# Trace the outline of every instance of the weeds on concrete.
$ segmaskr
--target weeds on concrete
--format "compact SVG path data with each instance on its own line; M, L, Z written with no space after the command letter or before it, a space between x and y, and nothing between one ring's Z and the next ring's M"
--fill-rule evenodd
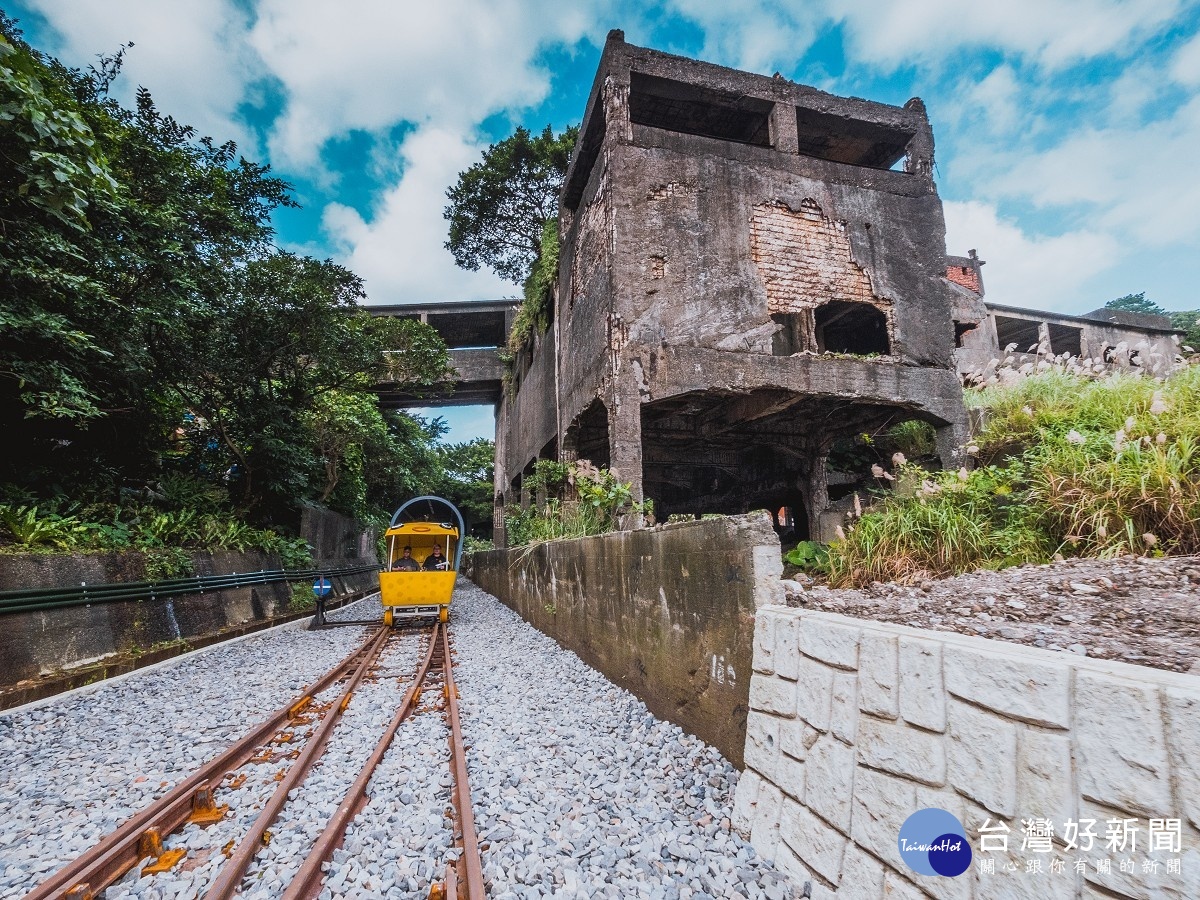
M555 492L559 495L548 497L544 502L532 504L527 508L514 507L506 512L505 520L509 546L516 547L541 543L551 540L602 534L619 528L624 516L650 514L653 508L652 501L634 502L630 483L621 482L610 470L595 466L587 459L568 464L540 461L525 486L536 492Z
M910 581L974 570L1048 561L1058 556L1113 556L1121 554L1200 554L1200 366L1189 366L1161 380L1124 372L1100 379L1056 368L969 392L968 404L987 409L986 423L967 449L980 464L974 469L927 474L900 460L895 474L878 471L881 499L829 547L830 582L836 585L861 585L876 581ZM892 484L910 486L905 491L882 487Z

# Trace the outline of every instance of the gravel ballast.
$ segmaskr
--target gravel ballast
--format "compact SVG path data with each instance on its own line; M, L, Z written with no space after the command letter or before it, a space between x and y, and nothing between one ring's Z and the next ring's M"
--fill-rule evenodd
M713 748L650 715L643 704L529 626L489 595L460 578L451 626L468 767L489 897L781 898L793 896L792 884L730 831L735 771ZM202 654L39 709L0 716L0 753L4 754L5 779L0 783L0 897L17 897L221 750L348 653L366 635L363 626L317 632L287 628ZM402 726L374 779L367 803L329 867L322 898L425 897L455 853L451 843L447 733L436 690L427 689L419 711ZM379 672L362 686L330 739L329 757L313 769L273 827L271 841L243 881L244 897L278 897L378 740L418 662L416 640L390 644ZM246 829L269 794L282 762L260 765L239 789L219 788L216 802L231 804L230 816L207 830L190 825L165 843L188 848L188 858L168 874L146 878L134 872L109 890L109 897L197 897L219 872L222 846ZM382 612L376 600L339 610L338 617L373 619ZM341 691L335 685L319 699L330 700Z
M1200 675L1200 557L1153 558L1126 556L1113 559L1078 559L992 571L982 571L911 585L877 583L861 591L817 586L789 595L789 605L929 629L956 632L1049 649Z

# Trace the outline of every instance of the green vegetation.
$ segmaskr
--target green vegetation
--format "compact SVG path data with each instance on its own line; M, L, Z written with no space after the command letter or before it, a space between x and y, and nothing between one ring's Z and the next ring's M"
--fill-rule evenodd
M901 461L894 479L909 488L886 494L829 549L830 582L836 585L862 585L873 581L906 580L1030 562L1045 562L1060 555L1108 556L1126 553L1183 554L1200 552L1200 368L1192 365L1161 381L1125 372L1095 381L1055 368L1016 382L967 392L969 405L987 408L987 422L971 448L981 463L975 470L929 474Z
M426 391L446 379L449 354L434 330L416 321L372 317L361 308L362 280L335 263L291 254L276 246L270 218L276 208L294 206L290 186L262 166L240 157L233 143L217 143L159 110L147 90L139 89L135 109L124 109L108 92L121 70L125 49L85 70L71 69L24 43L13 21L0 13L0 324L0 425L8 436L0 470L0 547L41 550L143 549L160 554L168 571L181 565L174 550L271 549L297 561L308 555L293 539L299 506L314 502L366 521L389 514L401 498L441 487L450 463L436 446L442 423L378 409L371 388L383 380ZM190 497L172 497L172 486L189 485Z
M819 542L811 541L801 541L795 547L783 554L784 561L804 571L812 573L827 573L829 565L829 548Z
M639 503L633 502L630 483L623 483L607 469L595 467L587 459L565 464L542 460L535 464L535 472L526 479L525 486L532 494L546 493L545 503L533 503L526 509L515 507L507 511L505 519L509 546L516 547L557 539L601 534L617 529L623 516L631 514L650 514L654 505L649 500Z
M450 224L446 245L460 267L475 271L485 264L502 278L523 285L523 300L501 355L505 365L505 386L509 392L515 391L517 362L553 319L554 289L558 274L559 244L557 213L557 199L578 135L578 127L573 126L556 136L549 125L539 136L520 126L511 137L489 147L481 161L460 173L456 184L446 193L450 202L443 214Z
M538 258L524 284L524 298L514 318L505 349L500 353L505 365L504 379L507 388L512 389L514 369L521 354L532 347L536 337L547 330L553 318L555 286L558 274L559 254L559 239L556 219L550 219L544 223Z
M446 192L450 202L444 214L449 223L449 236L446 245L460 267L474 271L486 265L502 278L519 285L528 278L540 255L545 222L556 218L558 195L579 131L574 125L556 136L549 125L539 136L520 126L512 136L487 148L481 161L460 173L456 184Z

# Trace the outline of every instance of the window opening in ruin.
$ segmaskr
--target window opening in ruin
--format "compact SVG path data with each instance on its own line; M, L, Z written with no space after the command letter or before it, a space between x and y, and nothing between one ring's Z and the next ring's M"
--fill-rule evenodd
M802 155L852 165L886 170L896 168L903 172L907 148L914 135L909 132L874 123L859 121L797 107L798 152Z
M830 483L827 488L827 495L830 502L836 502L845 499L857 491L862 490L856 482L851 482L847 483Z
M631 76L629 105L631 123L677 132L766 147L770 146L769 121L772 106L771 102L632 71Z
M603 103L598 103L592 110L590 116L585 124L585 129L578 139L578 147L570 177L563 188L563 203L571 211L577 210L588 183L606 133L606 124Z
M863 356L889 355L890 349L886 315L876 307L867 303L846 301L829 301L815 310L815 331L818 353L843 353Z
M608 414L607 408L601 400L597 399L592 402L579 417L575 426L576 436L577 458L590 460L595 466L607 468L610 464Z
M1015 344L1014 352L1021 353L1033 352L1040 340L1039 323L1035 320L1018 319L995 315L995 322L999 348L1006 353L1009 344Z
M1048 329L1051 352L1056 355L1067 353L1076 358L1082 357L1082 329L1080 328L1053 323L1048 323Z
M1102 358L1105 363L1113 363L1117 361L1117 347L1110 345L1104 347L1102 354Z
M973 323L966 323L954 320L955 336L955 347L960 348L964 346L964 337L968 334L976 330L977 325Z
M772 354L778 356L790 356L811 348L808 338L812 331L812 312L808 311L799 313L776 313L771 315L772 321L780 327L772 337Z

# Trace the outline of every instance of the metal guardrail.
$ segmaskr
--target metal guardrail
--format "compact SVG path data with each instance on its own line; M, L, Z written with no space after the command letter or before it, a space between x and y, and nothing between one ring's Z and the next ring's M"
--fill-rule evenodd
M298 581L324 577L329 578L379 570L377 563L359 566L297 570L260 570L256 572L187 577L151 582L132 582L91 585L84 583L77 587L0 591L0 614L66 608L107 602L152 600L282 581Z

